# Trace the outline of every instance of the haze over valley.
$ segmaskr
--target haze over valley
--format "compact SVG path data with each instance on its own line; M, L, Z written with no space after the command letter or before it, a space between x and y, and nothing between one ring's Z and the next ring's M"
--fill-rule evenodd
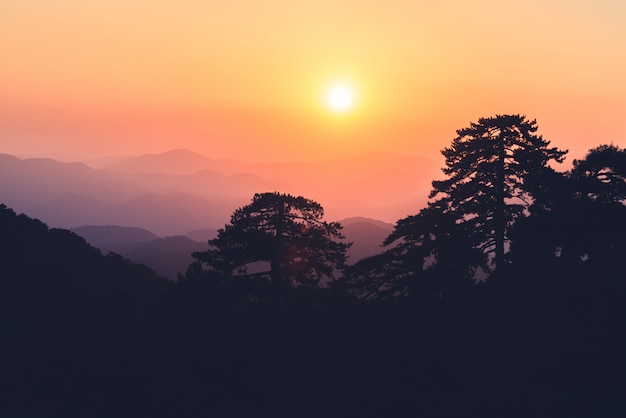
M85 225L114 225L144 228L160 236L184 235L191 231L206 228L218 229L228 222L233 211L249 202L255 192L273 191L305 196L320 202L325 209L325 219L338 220L359 215L391 223L425 206L432 179L440 175L439 163L426 158L401 156L390 153L376 153L359 157L336 159L323 162L262 163L252 164L240 161L215 160L188 150L173 150L165 153L78 163L72 163L40 158L21 159L7 154L0 154L0 195L7 206L41 219L52 227L73 228ZM411 188L404 187L407 181Z
M46 158L21 159L7 154L0 154L0 195L5 205L40 219L51 227L71 229L105 254L112 251L136 263L147 265L162 276L174 280L193 260L191 252L206 250L208 240L217 237L217 230L226 224L235 209L248 203L254 194L261 191L280 191L298 195L300 190L306 191L305 197L316 196L326 209L326 217L342 222L347 242L354 242L347 255L349 263L380 253L382 242L392 230L394 219L416 210L425 204L431 177L437 170L433 161L425 158L402 157L393 154L379 153L351 159L337 159L322 163L274 163L252 164L241 161L212 159L189 150L174 150L160 154L148 154L123 158L104 158L83 163L58 161ZM403 194L393 185L408 177L415 178L415 187L411 192ZM367 194L359 193L365 183Z

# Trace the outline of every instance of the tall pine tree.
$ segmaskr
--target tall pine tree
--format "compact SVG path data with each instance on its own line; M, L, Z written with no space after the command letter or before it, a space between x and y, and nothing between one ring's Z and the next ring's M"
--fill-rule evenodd
M491 265L484 267L492 271L500 270L505 264L505 252L509 228L525 211L535 198L535 192L541 185L541 178L552 170L547 164L552 161L562 162L567 152L549 146L550 142L536 134L537 126L535 119L531 121L520 115L499 115L489 118L482 118L468 127L457 131L457 136L450 147L441 151L446 160L443 171L449 178L445 180L434 182L430 198L438 198L430 205L454 216L468 244L490 256Z

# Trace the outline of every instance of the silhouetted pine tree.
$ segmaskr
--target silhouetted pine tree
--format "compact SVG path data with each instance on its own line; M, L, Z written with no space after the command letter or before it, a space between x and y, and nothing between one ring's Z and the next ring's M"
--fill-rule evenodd
M442 152L446 159L446 167L442 170L450 178L440 181L434 181L430 198L439 198L429 206L445 213L451 213L463 230L462 237L470 245L486 254L494 254L492 266L482 265L494 271L505 266L505 246L508 240L508 230L515 220L523 216L526 208L533 202L534 188L552 169L547 165L551 161L562 162L567 151L549 147L550 142L535 133L537 129L536 121L531 121L520 115L498 115L490 118L482 118L468 127L457 131L458 136L453 140L451 147L445 148Z
M411 293L410 288L421 287L420 292L444 294L466 286L460 283L465 279L478 279L503 268L506 262L505 249L510 240L509 235L510 229L517 220L527 215L529 206L538 199L547 199L545 182L557 175L547 164L552 161L562 162L566 152L549 146L549 142L537 134L537 123L519 115L499 115L489 118L483 118L458 132L451 146L441 151L446 160L443 171L449 178L434 182L430 197L433 201L416 215L399 220L394 230L383 244L390 249L376 259L364 260L350 269L347 280L355 293L371 298L376 292L380 295Z
M188 270L192 276L202 272L198 264L206 265L210 270L228 276L258 276L270 279L273 284L281 284L317 286L322 278L332 279L337 271L343 268L346 258L345 254L350 245L341 241L344 238L340 231L342 227L339 223L322 221L324 211L320 204L304 197L277 193L264 193L255 195L251 203L238 209L233 213L230 223L218 231L218 237L209 241L210 248L206 251L192 253L197 263ZM248 269L251 263L269 262L269 270L248 275Z

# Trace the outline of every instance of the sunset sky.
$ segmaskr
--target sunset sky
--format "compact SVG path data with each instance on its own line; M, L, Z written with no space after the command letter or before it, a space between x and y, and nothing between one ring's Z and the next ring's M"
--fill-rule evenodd
M161 152L174 148L189 148L211 157L266 161L300 161L384 151L441 159L438 151L449 144L458 129L481 117L516 112L538 120L540 132L556 146L570 149L570 157L581 157L588 148L605 142L626 146L626 3L622 0L528 0L524 2L496 1L262 0L1 0L0 9L0 152L26 156L53 156L64 160ZM340 81L353 89L354 107L341 113L332 111L325 102L328 87Z

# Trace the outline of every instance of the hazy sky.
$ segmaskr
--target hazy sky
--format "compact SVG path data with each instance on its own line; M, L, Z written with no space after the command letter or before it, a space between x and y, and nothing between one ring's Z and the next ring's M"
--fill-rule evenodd
M174 148L189 148L210 156L265 160L304 160L381 150L439 158L437 151L450 143L456 131L481 117L505 113L521 113L537 120L542 134L556 145L580 157L589 147L610 142L626 147L626 3L622 0L431 1L311 0L0 0L0 152L29 156L42 155L70 158L159 152ZM338 116L327 109L322 98L328 85L341 79L355 88L356 106L352 111Z

